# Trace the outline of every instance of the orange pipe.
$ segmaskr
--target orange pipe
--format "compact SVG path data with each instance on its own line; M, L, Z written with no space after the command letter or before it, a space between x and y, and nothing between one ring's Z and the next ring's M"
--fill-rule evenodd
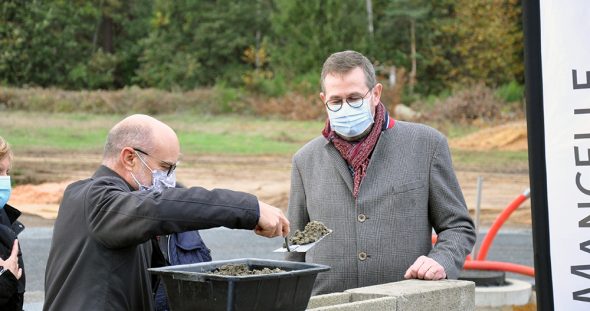
M501 227L509 217L513 211L517 209L520 205L530 197L530 192L527 190L521 194L503 210L501 214L497 217L492 226L486 235L482 244L477 260L473 259L468 255L464 264L464 269L469 270L486 270L512 272L533 277L535 276L534 268L527 266L512 263L493 261L486 261L485 258L497 233ZM437 243L437 235L433 234L431 238L432 244Z
M529 198L530 194L529 190L527 190L522 194L521 194L506 207L502 212L496 219L490 228L483 241L477 258L478 261L484 261L490 248L497 233L501 227L509 217L513 211L517 209L523 202Z
M535 276L534 268L527 266L512 263L493 261L489 261L471 260L464 263L464 269L469 270L485 270L500 271L511 272L528 276L533 277Z

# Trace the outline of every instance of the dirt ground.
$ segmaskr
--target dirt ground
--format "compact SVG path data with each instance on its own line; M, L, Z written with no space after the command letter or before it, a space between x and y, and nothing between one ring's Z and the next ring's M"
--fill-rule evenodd
M286 211L290 184L290 156L193 156L187 155L177 170L177 179L187 186L200 186L208 189L223 188L253 193L263 201L281 208ZM73 181L89 177L99 165L101 154L73 154L54 152L41 155L27 154L16 157L14 165L21 174L17 178L22 184L14 188L10 203L30 215L36 215L48 220L55 219L65 187ZM529 188L528 174L522 173L511 174L485 171L460 171L456 172L471 214L475 217L478 177L482 180L480 203L480 226L489 227L500 212L521 193ZM526 150L526 125L524 121L518 121L492 128L484 129L449 143L454 148L474 150ZM505 225L512 227L528 227L531 223L530 200L526 200L511 216Z
M498 126L483 129L471 134L452 141L450 143L451 147L468 150L496 150L519 151L523 151L527 150L527 130L525 120L511 122Z

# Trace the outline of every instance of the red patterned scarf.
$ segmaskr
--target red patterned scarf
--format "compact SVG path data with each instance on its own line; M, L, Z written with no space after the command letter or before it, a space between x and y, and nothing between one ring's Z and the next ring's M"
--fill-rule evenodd
M353 196L357 199L360 185L366 173L370 158L382 130L393 127L394 120L390 119L383 104L379 103L376 107L373 127L367 136L358 141L350 142L343 139L334 132L330 126L329 118L327 118L325 127L322 132L323 136L328 140L333 143L335 147L353 170L354 174Z

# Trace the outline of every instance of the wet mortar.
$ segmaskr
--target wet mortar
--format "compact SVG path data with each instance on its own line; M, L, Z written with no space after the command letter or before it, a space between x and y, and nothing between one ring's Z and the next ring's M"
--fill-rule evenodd
M272 268L264 267L260 269L252 269L246 264L227 264L218 268L211 272L211 274L227 276L237 276L258 275L262 275L276 273L284 272L286 271L278 268Z
M294 235L289 240L290 245L302 245L311 243L315 242L325 235L331 231L321 222L317 221L310 221L305 227L303 231L297 230Z

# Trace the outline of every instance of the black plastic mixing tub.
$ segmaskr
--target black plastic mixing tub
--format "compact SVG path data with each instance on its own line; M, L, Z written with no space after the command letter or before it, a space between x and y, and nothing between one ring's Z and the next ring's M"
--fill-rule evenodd
M286 261L247 258L240 259L172 266L149 269L150 272L160 275L163 279L171 311L198 310L216 310L225 311L232 310L236 311L247 310L305 310L309 301L317 273L327 271L331 268L324 265ZM277 268L287 271L263 275L233 276L214 275L209 273L226 264L246 264L250 269Z

